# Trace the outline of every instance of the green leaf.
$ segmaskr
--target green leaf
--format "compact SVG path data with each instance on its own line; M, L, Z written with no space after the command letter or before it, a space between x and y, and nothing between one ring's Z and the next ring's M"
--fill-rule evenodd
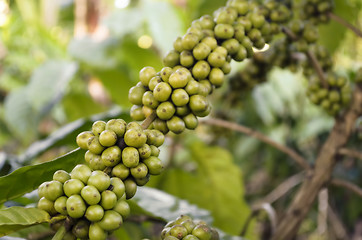
M319 28L319 34L320 38L319 41L332 52L334 52L342 42L344 40L344 36L347 30L347 28L333 20L331 20L327 25L321 24ZM337 15L341 17L355 25L355 23L358 18L359 9L355 6L349 1L337 0L339 1L334 1L335 6L333 12Z
M51 180L54 172L60 169L62 169L66 171L70 171L74 166L84 161L84 150L77 149L56 159L51 161L40 164L30 166L26 166L18 169L6 176L0 177L0 190L1 188L0 203L1 203L14 198L22 196L22 195L35 189L42 183L45 181Z
M32 226L32 225L49 222L50 218L49 214L43 210L35 208L28 208L20 207L14 206L16 207L11 207L6 209L0 210L0 237L7 235L15 231Z
M174 196L153 188L146 187L138 188L137 192L134 198L130 201L129 201L133 214L143 214L150 215L157 218L162 219L168 222L174 220L182 214L187 215L195 219L202 220L206 222L212 226L213 220L209 211L208 211L188 202L188 201ZM221 239L228 240L242 240L242 238L235 236L231 236L218 229Z
M138 188L136 195L133 199L142 210L145 213L158 217L167 221L175 220L179 215L185 214L190 216L196 219L200 219L209 223L213 222L209 212L205 210L200 208L193 204L191 204L187 201L176 197L159 190L152 188L146 187Z
M158 46L164 55L168 50L172 49L173 43L175 39L183 33L182 24L176 12L174 7L168 2L164 1L143 1L142 4L143 8L143 12L145 16L152 37L157 46Z
M101 42L97 42L89 37L86 37L81 39L73 39L68 46L68 50L69 54L79 61L93 68L100 69L110 69L115 68L117 63L115 59L111 57L111 53L108 51L112 47L117 46L118 40L111 38L109 38Z
M49 61L38 67L33 73L28 86L27 87L27 94L26 98L30 101L31 105L36 112L43 115L47 113L52 107L56 103L61 99L68 84L73 77L77 70L79 66L74 62L60 61L56 61L52 60L54 61Z
M140 9L136 8L131 8L133 9L126 9L115 11L103 20L103 24L109 29L110 29L111 33L119 38L123 37L127 34L132 33L136 31L141 28L141 26L142 22L143 24L144 18L143 14L140 14Z
M197 170L191 173L178 169L169 169L161 178L159 182L161 188L174 195L187 200L197 205L210 211L214 219L214 226L218 227L224 231L235 235L239 234L244 223L250 212L249 207L243 198L244 190L242 182L242 176L239 168L233 162L231 154L224 149L214 146L207 146L201 142L197 141L192 141L189 145L190 156L187 158L197 163Z
M23 87L12 92L6 97L4 107L5 107L4 112L4 118L9 128L14 134L25 142L29 142L36 134L36 127L38 119L32 108L31 104L26 97L27 93L27 88Z
M92 115L91 117L79 119L79 120L72 122L62 127L53 133L45 139L40 140L33 143L29 147L23 154L18 157L17 162L23 164L27 164L36 157L53 147L58 146L65 145L71 143L75 143L76 136L82 131L86 131L90 129L94 121L102 119L103 120L107 120L113 118L121 118L129 122L130 118L128 111L117 108L113 108L107 112L100 114Z

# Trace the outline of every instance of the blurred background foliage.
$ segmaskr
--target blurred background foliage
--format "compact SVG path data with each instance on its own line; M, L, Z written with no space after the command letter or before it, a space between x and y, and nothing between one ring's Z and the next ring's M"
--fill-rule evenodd
M139 70L145 66L151 66L161 70L163 55L171 48L175 38L183 34L193 20L205 14L210 14L217 8L225 4L225 0L40 0L33 1L21 0L10 1L0 0L0 176L5 175L23 166L48 161L75 148L75 137L81 130L89 129L93 120L120 117L129 119L128 89L137 83ZM155 218L170 220L176 210L180 213L194 213L230 235L238 235L250 214L252 203L268 194L286 179L300 171L294 162L282 153L252 138L227 130L202 124L193 132L188 132L178 136L169 136L161 154L167 169L162 175L152 179L148 186L163 191L152 194L168 194L169 200L178 203L182 198L195 206L202 214L198 214L181 204L172 205L160 212L165 202L158 203L141 190L137 195L133 213L148 217L141 223L135 218L114 234L121 239L155 238L162 225ZM332 118L307 101L305 94L306 81L301 74L282 69L273 69L268 76L268 81L249 92L242 92L242 100L235 102L228 101L229 90L227 85L212 95L213 109L212 116L243 124L259 131L280 143L294 148L312 163L334 122ZM362 40L357 38L348 30L333 21L320 28L320 42L331 51L336 70L350 77L362 63ZM330 188L329 203L336 215L338 226L352 239L354 235L361 237L362 221L362 207L360 199L346 190ZM327 229L321 229L318 220L318 204L304 222L298 239L338 239L334 223L328 223ZM362 2L358 0L335 0L335 13L361 28L362 24ZM361 161L347 158L341 158L335 172L336 176L361 184ZM262 239L270 230L267 214L258 214L258 220L249 226L248 239ZM34 192L2 205L34 205L37 196ZM290 201L293 194L293 190L272 204L277 212L283 211ZM44 225L16 233L13 237L27 238L28 234L45 231ZM361 149L361 141L356 131L348 145ZM231 75L242 70L245 64L235 64Z

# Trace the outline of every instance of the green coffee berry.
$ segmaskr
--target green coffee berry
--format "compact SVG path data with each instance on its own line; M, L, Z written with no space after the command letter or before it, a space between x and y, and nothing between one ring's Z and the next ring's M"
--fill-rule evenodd
M84 216L86 209L86 205L84 201L80 195L72 195L67 199L66 206L68 215L73 218L79 218L83 216Z
M112 119L108 121L106 125L106 130L109 130L114 132L119 138L123 137L124 134L126 129L126 122L122 119ZM139 102L141 103L136 105L140 105L142 104L142 100ZM143 94L142 94L141 98L142 98Z
M197 117L194 114L190 113L182 118L185 124L185 126L186 128L191 130L195 129L198 125L198 121Z
M54 180L52 181L46 182L45 185L42 186L42 196L44 196L46 198L51 201L54 201L59 197L63 195L63 184L60 182Z
M141 105L142 103L142 99L143 95L146 91L145 87L143 86L135 86L131 88L130 88L128 96L129 101L133 104L137 105Z
M89 186L85 186L81 191L81 195L85 202L89 205L93 205L98 204L101 198L101 194L99 192L97 188L91 185L87 185Z
M112 231L117 229L123 224L123 220L121 215L117 212L112 210L107 210L109 211L105 211L103 219L99 222L99 226L103 229L107 231Z
M191 79L191 75L190 71L184 68L180 68L170 75L169 80L169 84L174 88L184 88Z
M207 101L206 97L199 95L194 95L190 97L190 100L189 105L192 111L195 112L199 112L207 110L207 109L209 105L208 101Z
M89 239L92 240L106 240L108 235L106 231L99 225L99 222L95 223L92 223L89 228Z
M178 134L182 133L185 129L185 124L182 119L176 116L174 116L169 120L167 122L167 126L169 130L176 134Z
M157 72L156 71L153 67L143 67L139 73L139 78L142 85L147 87L152 77L156 76Z
M148 158L143 160L143 163L147 166L148 170L148 172L152 175L159 175L163 170L163 165L161 160L156 156L152 156Z
M164 58L163 57L163 62L166 67L170 67L172 68L176 66L180 63L180 55L177 51L173 50L172 50L168 52L167 52Z
M54 202L49 200L44 197L43 197L38 201L37 208L38 208L47 212L51 215L55 215L57 212L54 207Z
M137 166L139 162L139 154L137 149L133 147L126 147L122 152L122 162L126 167L131 168Z
M66 171L62 170L57 170L53 175L53 180L63 183L71 178L70 177L70 176Z
M201 60L196 63L192 69L192 74L194 78L199 80L206 79L209 74L210 70L210 66L208 62L203 60ZM212 53L211 53L208 58L209 59L211 54L214 54Z
M107 189L110 185L110 177L104 172L97 170L95 172L94 170L88 180L88 185L91 185L97 188L99 192L102 192Z
M122 180L117 177L112 177L111 180L111 187L109 189L116 194L117 198L118 199L119 199L124 195L125 191L125 186Z
M146 177L148 173L148 169L146 165L143 163L139 163L136 167L130 168L131 175L135 178L142 178Z
M155 147L157 146L152 145L150 146L151 148L151 156L153 156L158 157L160 152L159 148Z
M66 196L62 196L58 198L57 198L54 203L54 209L59 213L63 215L67 215L67 211L66 204L67 198Z
M115 144L117 140L117 136L115 132L110 130L106 130L102 131L99 137L99 141L102 146L106 147L110 147L114 145L116 145Z
M96 136L89 138L88 145L89 152L90 151L95 154L101 154L102 152L105 148L99 143L98 136Z
M84 131L86 132L81 132L76 138L76 142L78 146L82 149L88 150L88 141L90 137L94 136L94 134L90 131Z
M112 172L112 176L114 176L120 178L122 180L126 179L129 176L130 172L128 167L127 167L122 163L119 164L114 167L113 166Z
M106 210L112 209L115 205L117 201L117 195L113 192L109 190L106 190L101 193L101 200L100 205Z
M77 179L71 179L69 180L68 180L64 183L63 188L65 195L69 197L73 195L79 195L84 186L84 184L81 180Z
M134 180L130 179L126 179L124 182L125 186L126 199L129 199L133 197L136 193L137 189L137 185Z
M174 104L174 105L179 107L181 106L185 106L189 101L189 96L187 92L183 89L177 89L173 91L171 97L172 101ZM168 119L164 119L162 120L166 120ZM172 111L175 112L175 111L176 110Z
M85 216L89 221L94 222L100 221L103 218L104 214L104 208L99 205L92 205L88 207L85 213Z
M121 215L123 219L126 219L130 214L130 207L128 203L124 200L118 200L115 206L112 210L116 211L117 212Z
M72 229L72 233L78 238L79 238L83 239L88 237L89 227L90 223L84 220L79 220Z
M102 152L101 158L104 165L110 167L116 166L121 160L121 149L117 146L111 146L113 147L109 147Z
M92 171L87 165L81 164L79 164L75 166L71 172L70 175L72 179L78 179L84 183L85 184L87 183L88 179L92 172Z

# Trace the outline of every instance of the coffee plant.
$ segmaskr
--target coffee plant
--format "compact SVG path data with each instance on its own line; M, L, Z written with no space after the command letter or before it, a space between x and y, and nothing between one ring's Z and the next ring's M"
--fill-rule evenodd
M140 66L136 84L117 89L108 80L109 92L114 93L114 103L129 101L130 111L112 111L103 116L97 116L89 120L81 120L49 137L17 159L17 163L27 164L0 178L0 185L2 190L1 203L17 204L26 201L23 195L37 188L32 196L37 200L31 207L5 205L0 211L0 236L23 232L30 226L37 234L27 236L32 239L144 239L148 238L170 240L175 239L194 240L239 239L245 236L251 239L295 239L318 197L320 212L324 201L324 211L331 215L335 214L329 210L326 189L330 186L342 186L362 196L360 187L348 181L337 178L333 173L343 156L353 159L362 158L357 149L361 146L362 88L362 66L354 67L348 74L336 70L331 51L320 42L320 29L333 20L342 24L358 37L362 37L361 31L334 14L335 4L332 0L304 0L300 1L280 0L228 0L224 4L192 21L184 34L175 38L172 49L167 50L158 67ZM184 201L183 209L175 203L183 200L168 195L163 197L176 205L167 207L167 201L162 202L162 193L143 186L165 186L172 181L204 181L214 161L218 172L227 170L226 175L241 176L232 163L218 158L222 153L210 149L203 155L201 149L208 147L203 143L189 139L194 158L205 158L209 161L197 167L206 172L198 177L194 174L195 166L185 164L180 168L185 168L191 174L183 175L177 172L177 149L187 130L197 130L204 127L203 133L215 142L228 142L235 137L228 130L243 133L270 145L295 161L295 165L303 170L300 188L291 199L285 202L290 206L277 214L271 204L286 193L270 200L272 193L280 195L279 187L259 203L255 204L239 216L240 210L225 215L222 209L209 209L208 213ZM246 99L248 95L270 80L270 76L276 68L305 77L305 81L301 85L310 105L325 118L334 119L333 125L317 144L316 154L311 156L309 151L303 156L296 151L258 132L235 122L241 117L236 113L250 103ZM47 150L60 145L63 138L71 138L78 148L54 160L35 165L29 165L29 161ZM74 53L74 57L92 65L92 55L81 55L99 51L93 44L73 44L68 47ZM52 63L53 76L62 75L63 80L74 74L78 65ZM127 224L137 223L147 230L146 222L152 223L153 234L127 236ZM99 70L94 73L107 78L116 68L106 56L101 56L103 71ZM251 234L249 228L255 228L254 216L269 222L259 226L268 226L272 230L261 229L258 234ZM220 184L219 188L228 188L232 183L222 182L221 178L212 179L213 183L206 182L203 187L212 188L209 184ZM103 108L85 98L85 108ZM203 194L188 184L194 199ZM219 196L232 206L235 196ZM210 215L219 217L215 224L218 229L211 226ZM332 239L349 239L339 232ZM232 224L226 226L231 219L222 219L222 216L238 219ZM238 62L243 62L242 70L234 70ZM176 187L168 192L175 193L185 191ZM218 196L210 195L208 201L217 201ZM7 109L14 107L7 96ZM331 224L341 224L336 216ZM49 109L55 104L42 102ZM101 89L96 80L89 82ZM173 171L174 177L167 177L168 172ZM169 154L171 161L162 160ZM239 219L243 219L242 224L235 224ZM122 21L111 24L128 24ZM76 93L70 103L78 98ZM58 91L49 90L51 95ZM140 62L129 63L138 66ZM48 230L34 228L39 226ZM57 101L60 95L52 100Z

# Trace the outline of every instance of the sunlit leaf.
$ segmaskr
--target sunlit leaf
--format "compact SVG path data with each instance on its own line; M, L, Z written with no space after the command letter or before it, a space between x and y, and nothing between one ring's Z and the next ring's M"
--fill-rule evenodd
M45 181L51 180L53 173L57 170L61 169L69 171L76 165L84 161L84 150L77 149L54 160L40 164L29 166L27 166L20 168L6 176L0 177L0 190L1 188L0 203L1 203L14 198L22 196L22 195L35 189L42 183Z
M10 234L12 232L38 224L48 222L50 218L49 214L43 210L35 208L13 207L0 210L0 237Z

